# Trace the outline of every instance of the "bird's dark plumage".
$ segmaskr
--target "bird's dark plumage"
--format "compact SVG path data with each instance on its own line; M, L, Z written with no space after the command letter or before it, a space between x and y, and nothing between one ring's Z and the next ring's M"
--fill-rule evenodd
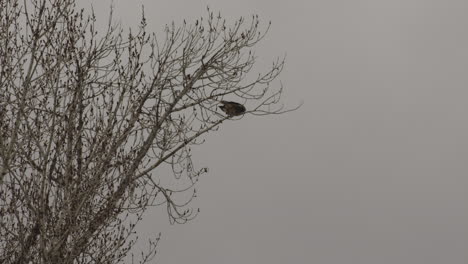
M223 111L229 116L237 116L242 114L245 113L246 109L243 105L236 102L224 101L219 101L224 105L219 106L219 108Z

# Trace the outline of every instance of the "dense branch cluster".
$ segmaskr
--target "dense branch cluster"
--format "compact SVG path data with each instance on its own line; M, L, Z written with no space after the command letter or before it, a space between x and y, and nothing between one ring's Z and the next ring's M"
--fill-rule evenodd
M201 135L216 129L224 121L235 116L226 114L218 107L221 100L234 100L246 106L242 115L280 113L282 109L272 109L278 102L282 89L274 91L268 86L282 70L283 60L276 61L270 70L247 81L247 76L256 59L250 48L263 38L256 15L248 21L242 18L231 25L209 10L207 18L188 23L167 25L162 39L146 31L146 21L144 14L137 30L125 32L110 20L104 32L97 32L95 14L76 9L74 0L41 0L27 1L7 0L0 3L0 263L118 263L126 257L135 241L135 226L149 206L166 205L170 222L185 223L197 214L186 205L196 196L195 185L207 168L195 169L191 159L190 145L202 144ZM150 250L140 261L148 262L155 253L156 240L152 242ZM162 178L170 172L178 183L167 184Z

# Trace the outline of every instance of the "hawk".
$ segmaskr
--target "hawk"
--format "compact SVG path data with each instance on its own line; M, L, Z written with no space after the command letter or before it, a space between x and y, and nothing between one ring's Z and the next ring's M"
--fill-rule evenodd
M224 101L219 101L224 105L219 106L219 108L229 116L235 116L242 115L244 112L245 114L246 109L243 105L236 102Z

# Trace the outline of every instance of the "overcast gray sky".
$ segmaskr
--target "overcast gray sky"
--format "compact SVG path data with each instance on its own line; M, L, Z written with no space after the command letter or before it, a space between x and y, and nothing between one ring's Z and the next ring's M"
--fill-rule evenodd
M167 264L245 263L276 264L292 263L347 264L413 264L468 263L468 1L444 0L292 0L284 1L262 0L160 0L144 1L116 0L116 17L125 26L138 25L141 4L145 5L150 30L160 31L165 23L193 19L206 15L206 5L232 19L256 13L266 24L270 19L273 24L269 35L256 49L262 63L269 63L276 56L287 54L287 66L280 78L285 87L284 102L292 106L304 100L302 109L289 114L259 118L248 116L237 122L225 123L219 131L208 135L206 144L194 149L197 164L210 167L209 173L203 177L198 188L199 197L194 204L202 209L197 219L187 224L170 226L162 208L148 215L141 229L147 234L163 232L156 263ZM83 5L92 1L99 19L107 16L109 1L79 0Z

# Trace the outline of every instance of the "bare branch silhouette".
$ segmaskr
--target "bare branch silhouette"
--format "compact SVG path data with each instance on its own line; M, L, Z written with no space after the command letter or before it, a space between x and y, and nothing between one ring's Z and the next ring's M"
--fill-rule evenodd
M203 136L234 116L237 120L252 114L262 115L286 112L280 107L276 109L283 89L274 90L269 84L280 74L285 60L276 60L268 71L253 78L249 74L256 59L251 49L264 37L269 28L260 31L258 16L253 16L248 20L241 18L231 24L209 10L207 16L192 23L168 24L162 38L148 32L144 12L138 30L124 31L112 21L112 10L106 32L97 32L95 14L76 9L74 0L41 0L27 1L9 0L0 2L0 253L0 263L122 263L136 241L135 227L149 206L166 205L170 222L183 223L192 219L198 213L188 205L196 195L195 188L199 178L207 169L196 169L191 159L191 146L203 143ZM156 253L157 238L149 242L149 250L139 263L149 262ZM169 171L177 183L163 181Z

